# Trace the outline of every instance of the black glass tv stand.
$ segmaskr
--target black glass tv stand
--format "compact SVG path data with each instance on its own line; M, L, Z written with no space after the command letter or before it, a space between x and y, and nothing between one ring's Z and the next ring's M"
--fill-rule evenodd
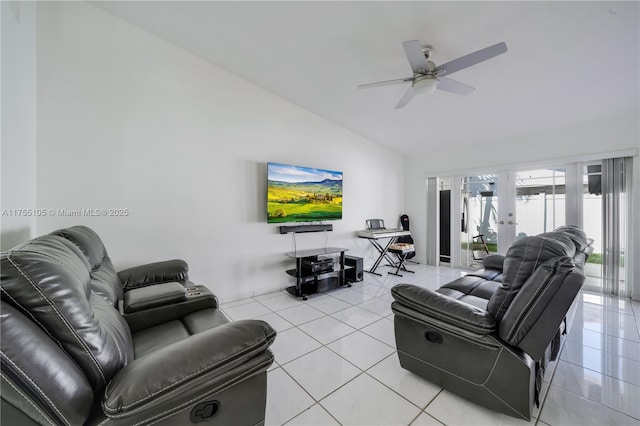
M295 269L290 269L285 272L296 279L296 284L286 288L289 293L304 300L310 295L346 285L351 286L346 280L345 270L353 267L349 266L345 266L345 252L349 249L333 247L298 251L285 253L286 256L296 260L296 265Z

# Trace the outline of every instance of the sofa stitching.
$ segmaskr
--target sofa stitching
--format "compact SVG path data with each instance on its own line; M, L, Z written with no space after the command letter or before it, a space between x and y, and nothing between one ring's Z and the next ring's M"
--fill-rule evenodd
M268 360L263 362L252 369L248 370L241 374L221 384L216 388L211 390L204 395L197 397L185 402L180 410L176 411L176 413L183 411L188 408L189 405L198 400L202 400L204 396L207 398L217 393L225 390L230 385L239 383L246 379L250 378L255 375L260 373L262 369L266 369L273 361L273 357ZM162 420L162 418L158 418L153 421L150 425L155 424ZM168 412L170 410L167 410L159 415L162 415Z
M483 388L499 400L506 406L513 410L515 412L519 414L521 414L520 412L509 404L503 399L487 387L483 385ZM516 355L507 350L508 351L505 352L510 353L515 356Z
M503 344L494 339L490 334L484 334L480 336L488 338L494 341L496 343L489 343L487 342L481 343L470 338L466 336L459 334L460 328L454 325L444 324L426 324L422 319L410 316L409 314L403 313L396 313L396 315L409 320L417 322L424 326L431 327L439 330L443 330L455 336L455 337L466 341L477 346L494 348L495 349L499 348L503 346Z
M234 382L238 382L252 375L257 371L260 371L262 367L267 365L271 361L265 362L257 366L253 369L245 372L225 382L203 395L197 397L185 402L182 408L179 407L178 410L170 414L175 414L179 412L183 411L188 408L189 405L194 402L202 399L218 392L225 388L229 384ZM157 423L167 417L165 414L169 413L172 410L167 410L157 415L161 417L154 419L149 425L149 426ZM142 421L132 426L137 426L141 425L145 421Z
M526 314L527 317L530 313L529 306L534 298L538 298L541 294L539 294L542 288L542 293L543 295L548 288L548 284L543 287L540 287L532 294L527 302L523 308L518 315L512 326L507 334L507 339L510 340L513 338L512 334L516 328L520 323L521 317ZM554 276L554 271L549 271L545 277L544 276L543 285L548 283L549 279ZM534 304L534 305L538 303L539 299Z
M127 356L125 357L123 353L122 349L120 346L120 339L115 337L115 335L111 327L102 327L103 330L110 336L117 351L120 360L124 360L125 362L130 358Z
M481 387L491 394L497 398L508 407L520 414L519 411L512 407L501 398L484 385L489 379L494 369L493 367L491 372L485 381L479 384L471 381L464 377L458 375L453 372L443 369L437 366L427 362L408 353L402 352L403 354L423 363L426 363L435 368L471 384L477 386ZM517 356L507 349L506 347L502 346L496 356L495 366L499 357L503 350L517 357Z
M455 316L444 311L437 310L429 307L427 310L430 311L426 315L431 314L438 317L438 319L446 321L446 320L450 320L455 323L458 323L464 326L467 326L471 329L483 331L490 331L495 329L495 325L493 326L488 325L484 325ZM427 308L426 304L425 306L420 306L421 308L423 307ZM418 305L412 304L414 307Z
M47 328L43 326L33 314L26 309L16 300L3 288L1 290L13 303L19 307L21 312L29 317L33 322L37 324L42 331L49 336L51 340L55 342L58 347L71 361L77 367L81 370L83 369L79 366L74 358L70 356L66 349L62 346L59 340L53 336L51 334Z
M490 379L496 367L501 354L504 350L504 346L501 346L498 351L495 358L491 369L484 381L480 385L484 387L486 384Z
M425 360L403 351L398 351L405 355L430 366L438 370L443 371L450 375L476 386L484 387L483 384L486 380L481 383L479 383L472 381L467 378L460 376L455 373L440 367ZM501 349L497 350L500 351Z
M483 330L491 330L495 329L495 325L486 325L480 324L471 320L468 320L459 316L454 316L450 312L437 309L429 305L425 305L419 304L412 300L407 296L402 294L396 293L402 300L404 302L408 305L413 308L421 308L415 310L426 309L431 313L439 315L440 319L450 319L456 322L472 326L472 328Z
M24 249L20 251L23 253L29 253L39 255L45 257L58 264L67 270L71 273L80 281L82 281L82 277L77 274L73 269L69 268L67 264L61 261L55 257L43 251L31 250ZM8 257L10 261L12 259Z
M504 305L510 297L515 290L514 286L512 285L507 294L503 299L497 311L498 316L502 310ZM542 249L542 244L538 249L538 251L535 262L533 266L532 271L534 271L537 266L540 256ZM525 253L523 254L523 258L526 258L526 255L529 249L530 243L527 239L525 247ZM524 261L521 261L519 265L518 264L518 269L516 273L516 278L519 276L521 268L523 267ZM502 319L503 313L500 319Z
M229 356L215 363L206 365L179 380L167 386L163 387L152 393L146 396L134 401L127 405L122 405L115 408L109 407L105 402L105 407L110 410L125 410L134 405L145 401L149 399L171 387L178 387L181 383L190 379L194 376L199 374L203 371L217 366L223 363L229 362L238 357L238 356L251 351L256 347L265 344L265 341L269 341L270 334L265 340L261 340L250 346L232 354ZM108 393L109 385L105 390L105 398L109 399ZM166 394L170 394L178 390L174 389Z
M549 291L550 287L548 284L544 289L540 295L540 296L533 305L528 311L523 321L527 319L529 315L533 312L533 308L535 308L538 303L540 303L542 296L543 296ZM526 309L528 307L525 307L525 311ZM518 331L516 330L515 330L516 332ZM508 338L511 339L511 337Z
M174 409L179 409L175 412L183 411L190 404L194 401L203 399L224 389L229 383L238 382L254 374L272 362L272 359L270 359L250 369L230 379L207 392L199 395L197 397L183 403L184 407L182 408L178 407L174 407L156 415L157 416L162 416ZM117 419L130 416L134 414L138 411L144 410L144 407L140 407L125 414L118 414L118 413L109 415L109 418L113 419ZM162 417L154 419L144 419L131 426L135 426L143 424L149 420L154 420L152 424L164 419ZM101 404L106 407L104 400Z
M59 410L56 406L49 398L46 394L17 364L3 352L0 350L0 354L4 356L5 360L11 364L13 368L17 370L23 378L27 380L40 395L47 401L60 417L64 420L67 425L71 425L71 423Z
M33 401L21 392L21 390L14 385L11 381L6 378L5 375L0 374L0 375L4 380L9 385L31 405L33 406L38 413L52 425L55 426L55 423L51 421L51 420L48 415L47 415L40 410L38 406L33 403Z
M433 364L428 363L428 364L453 376L464 381L472 384L472 385L480 387L490 393L502 402L506 406L510 408L515 412L519 414L519 411L512 407L501 398L484 385L485 381L483 384L478 384L471 381L461 376L459 376L452 372L445 370L441 369ZM425 361L421 359L415 357L407 353L403 352L404 354L424 363Z
M53 337L50 333L49 330L44 327L33 314L29 311L19 302L10 295L5 288L0 289L12 302L14 304L18 306L22 312L30 317L32 321L36 323L51 339L55 341L59 344L58 340Z
M33 281L13 260L9 255L7 258L16 269L31 285L51 307L53 311L61 320L64 325L68 328L72 335L78 342L83 350L89 355L89 359L96 365L98 373L99 373L104 383L106 383L106 379L104 375L101 367L97 360L89 349L86 344L73 327L71 327L67 320L59 311L55 305L39 288Z

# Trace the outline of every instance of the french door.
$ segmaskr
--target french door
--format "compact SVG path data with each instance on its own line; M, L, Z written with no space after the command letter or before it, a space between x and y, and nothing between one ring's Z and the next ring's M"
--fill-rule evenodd
M565 223L565 197L566 189L564 168L549 168L543 169L516 171L501 171L491 174L447 178L447 182L456 182L449 185L460 189L452 195L453 214L459 211L460 228L451 233L452 246L460 250L452 250L451 265L461 267L472 267L478 265L485 256L490 253L505 254L507 249L516 239L549 231ZM458 210L454 207L460 205Z
M445 256L428 258L456 267L473 268L480 266L483 258L490 253L505 254L510 245L519 238L551 231L561 225L570 224L581 226L590 238L594 239L594 251L585 268L585 288L626 296L630 291L624 259L627 251L627 223L632 214L629 200L632 162L630 157L583 163L568 163L562 166L519 170L507 170L475 175L463 175L434 178L430 187L449 192L439 198L440 206L437 224L446 222L447 227L441 227L439 237L439 253L447 252ZM444 209L442 203L450 204Z

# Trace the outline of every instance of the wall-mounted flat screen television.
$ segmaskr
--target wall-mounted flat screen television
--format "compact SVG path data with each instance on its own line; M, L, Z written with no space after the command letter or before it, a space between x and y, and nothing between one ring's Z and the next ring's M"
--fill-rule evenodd
M268 223L304 222L342 219L342 194L343 172L268 162L267 167L268 180L267 203Z

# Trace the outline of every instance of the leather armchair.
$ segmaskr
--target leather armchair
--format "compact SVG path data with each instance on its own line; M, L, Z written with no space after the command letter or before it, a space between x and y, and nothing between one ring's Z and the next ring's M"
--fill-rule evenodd
M131 290L150 290L179 278L186 283L186 265L174 261L130 271L118 277L96 233L85 227L74 227L64 236L59 232L34 239L1 255L1 356L2 423L14 425L52 424L59 425L115 425L150 424L183 425L200 422L230 425L255 425L264 423L266 399L266 372L274 359L268 348L277 334L266 322L255 320L230 322L218 308L216 298L208 291L185 300L157 302L150 291L151 305L127 315L122 310L127 283L136 283ZM68 235L84 237L74 241Z
M560 341L563 319L585 279L581 269L592 250L589 241L579 227L565 226L551 232L518 240L509 249L506 256L492 255L484 259L484 268L455 280L435 291L407 284L400 284L392 288L395 335L400 363L402 367L467 399L494 410L530 421L533 405L537 403L546 364L557 356Z

